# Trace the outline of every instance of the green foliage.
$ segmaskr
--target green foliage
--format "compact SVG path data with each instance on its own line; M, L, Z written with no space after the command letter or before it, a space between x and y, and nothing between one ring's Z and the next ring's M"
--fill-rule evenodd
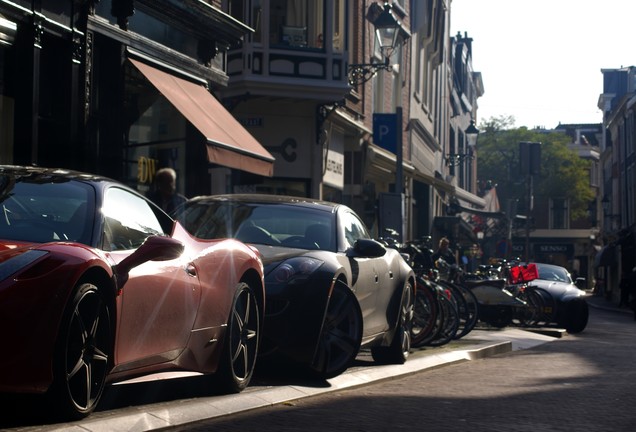
M534 176L534 192L535 200L542 200L550 198L564 198L569 200L571 219L582 218L586 216L589 202L594 199L594 192L590 186L590 162L581 158L573 151L568 148L571 139L563 133L543 130L530 130L525 127L515 128L513 116L484 119L479 126L480 132L477 153L479 180L497 183L497 191L502 208L505 212L507 200L518 200L518 213L525 214L525 209L528 177L522 173L519 161L519 142L541 142L541 161L540 174Z

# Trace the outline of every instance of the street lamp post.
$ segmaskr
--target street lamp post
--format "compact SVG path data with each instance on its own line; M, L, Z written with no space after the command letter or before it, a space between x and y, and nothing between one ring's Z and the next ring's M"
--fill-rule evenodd
M480 132L476 127L474 120L471 120L469 125L464 132L469 149L470 149L468 153L451 153L447 154L444 158L445 164L448 166L453 166L460 165L465 159L471 160L475 157L472 153L472 149L476 147L478 136Z
M373 1L368 10L367 19L375 26L375 41L384 60L383 62L375 62L375 56L371 57L371 63L353 64L348 65L348 81L351 86L355 86L368 82L379 70L393 71L390 61L397 46L410 36L409 32L402 24L394 12L392 4L387 2L382 6ZM403 238L404 229L403 200L402 196L403 184L403 159L402 126L402 108L398 103L395 112L388 118L389 114L382 114L384 123L381 127L384 133L380 134L375 134L376 124L376 114L374 114L374 141L377 145L382 141L394 148L396 159L396 166L395 195L400 196L400 205L398 216L399 224L393 228L399 233L400 242Z
M391 70L390 58L401 39L403 39L405 32L400 22L392 11L392 5L388 2L382 7L377 3L373 2L369 8L367 17L375 27L375 40L384 59L382 63L375 63L372 55L370 63L352 64L348 65L348 81L351 86L356 86L364 83L371 79L380 70Z

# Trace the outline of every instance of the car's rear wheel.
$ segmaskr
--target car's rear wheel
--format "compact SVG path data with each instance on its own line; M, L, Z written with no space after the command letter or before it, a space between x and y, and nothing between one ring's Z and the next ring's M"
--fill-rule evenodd
M405 363L410 353L411 343L411 328L414 312L414 298L412 285L407 282L402 293L395 332L390 346L386 347L373 347L371 351L373 359L378 363L391 364L401 364Z
M260 339L261 321L261 313L259 303L253 290L247 283L241 282L236 291L227 325L227 331L224 341L224 346L218 370L213 379L221 391L228 393L237 393L246 388L250 381L254 372Z
M356 296L345 283L338 281L335 286L328 303L326 314L314 357L310 367L311 373L322 379L328 379L341 374L350 366L358 354L361 344L363 323L361 311Z
M96 407L103 393L107 374L109 370L112 345L112 334L110 313L102 293L94 284L84 283L77 287L65 313L59 334L54 362L54 383L49 394L50 398L50 407L54 408L53 415L66 419L80 419L90 414Z

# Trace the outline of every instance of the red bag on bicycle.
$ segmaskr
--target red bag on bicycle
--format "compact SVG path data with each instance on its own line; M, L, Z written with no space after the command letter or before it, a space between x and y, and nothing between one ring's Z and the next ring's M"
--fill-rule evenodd
M526 265L522 265L516 266L511 268L510 273L510 283L514 284L518 284L528 282L538 278L538 272L537 268L535 264L528 264Z

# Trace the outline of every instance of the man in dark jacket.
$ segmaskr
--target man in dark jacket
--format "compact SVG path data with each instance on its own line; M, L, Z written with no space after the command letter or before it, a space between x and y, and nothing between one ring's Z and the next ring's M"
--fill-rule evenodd
M448 238L442 237L439 242L439 248L432 256L433 263L437 262L440 258L450 265L457 264L457 260L456 260L454 252L450 248L450 242Z
M169 214L175 210L180 204L184 203L187 199L186 197L178 193L176 185L177 175L175 170L171 168L160 168L155 175L155 191L147 196L156 204Z

